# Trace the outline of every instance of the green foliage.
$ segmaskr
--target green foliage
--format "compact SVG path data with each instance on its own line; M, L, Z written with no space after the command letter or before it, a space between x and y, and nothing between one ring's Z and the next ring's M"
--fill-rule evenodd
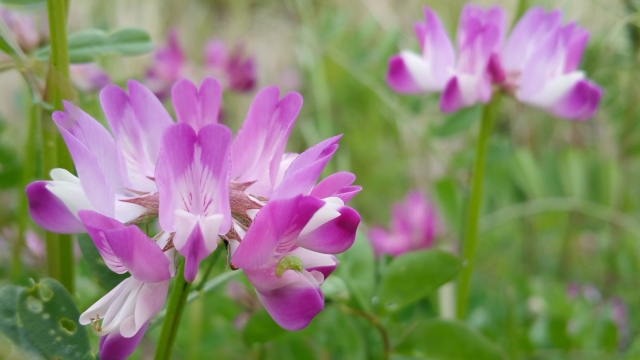
M0 333L9 340L4 342L6 348L0 348L0 351L6 351L13 356L37 359L94 359L85 327L78 322L80 314L71 296L62 285L52 279L44 279L29 288L23 288L16 286L7 286L0 288L0 312L2 316L0 323Z
M270 341L288 332L283 329L277 324L275 322L267 312L263 309L251 315L243 331L243 339L247 345L260 344Z
M420 324L400 343L396 349L398 353L414 356L421 359L438 360L454 360L463 359L486 360L499 360L505 358L501 351L493 344L483 336L464 323L459 321L431 320Z
M469 129L474 123L480 119L482 107L479 104L474 106L461 109L450 115L446 116L441 125L432 127L431 132L435 137L445 138Z
M371 300L375 292L375 272L373 251L368 241L362 232L358 232L354 244L350 250L337 256L339 265L334 275L345 281L349 296L348 304L352 307L366 311L369 311L371 307Z
M386 311L395 311L425 296L447 282L455 278L461 267L460 260L452 254L438 250L423 250L404 254L393 259L383 272L379 293L379 303Z
M141 29L133 28L121 29L109 34L99 29L88 29L68 36L69 57L70 63L85 63L95 61L101 57L112 55L131 56L144 54L149 52L154 48L150 37L147 32ZM37 59L44 60L48 59L50 48L47 46L36 51L35 55Z

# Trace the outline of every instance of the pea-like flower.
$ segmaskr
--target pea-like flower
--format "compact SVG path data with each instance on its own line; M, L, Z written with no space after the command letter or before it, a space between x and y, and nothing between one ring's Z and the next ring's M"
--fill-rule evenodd
M375 226L371 228L368 235L376 257L386 254L394 256L398 256L407 252L429 248L432 246L438 229L438 218L434 207L419 190L412 190L401 202L394 204L392 209L391 230L387 230L379 226Z

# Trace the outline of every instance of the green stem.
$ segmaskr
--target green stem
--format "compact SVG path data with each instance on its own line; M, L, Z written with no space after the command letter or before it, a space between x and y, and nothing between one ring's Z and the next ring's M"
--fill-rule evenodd
M47 6L49 25L51 54L46 86L46 101L54 106L55 110L63 110L63 98L70 98L69 65L69 60L66 23L68 4L68 0L47 0ZM73 247L71 235L63 235L47 234L47 253L50 275L61 282L70 293L74 294L74 268ZM47 116L43 120L43 162L44 172L48 173L54 168L59 167L72 170L72 164L69 154L55 128Z
M184 259L181 258L178 273L176 277L176 281L167 306L167 313L162 328L160 337L158 341L154 358L156 360L166 360L171 359L172 351L180 322L188 296L191 284L184 279Z
M20 188L22 192L34 177L38 145L38 134L39 130L38 123L40 120L40 109L38 105L29 104L29 115L28 132L23 151L24 155L23 164L23 170ZM23 191L20 195L19 205L18 238L12 250L12 275L16 283L20 280L22 275L22 265L21 256L25 243L25 238L29 222L29 216L28 201L26 196Z
M206 283L209 276L214 266L217 262L218 259L223 252L226 253L226 249L224 247L218 246L218 249L211 255L207 265L207 267L199 283L195 288L194 291L200 291Z
M345 305L339 304L338 306L341 311L358 316L363 318L369 322L374 326L381 336L383 348L383 352L382 356L383 360L388 360L390 357L392 352L391 349L391 343L389 335L387 331L376 316L360 310L355 309Z
M462 255L463 261L463 265L458 283L457 296L457 310L456 314L459 319L464 319L466 315L467 304L473 268L474 267L477 245L479 218L482 200L483 183L485 162L489 139L499 105L500 95L495 93L490 103L484 106L482 114L480 129L477 144L475 161L472 174L472 180L470 197L468 205L468 209Z

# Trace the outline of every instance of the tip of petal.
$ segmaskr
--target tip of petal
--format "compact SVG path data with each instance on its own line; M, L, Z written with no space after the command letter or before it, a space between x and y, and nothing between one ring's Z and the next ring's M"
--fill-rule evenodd
M386 77L386 81L389 87L394 91L403 94L414 94L422 92L422 90L418 84L413 78L413 76L410 71L403 58L399 55L394 55L389 59Z

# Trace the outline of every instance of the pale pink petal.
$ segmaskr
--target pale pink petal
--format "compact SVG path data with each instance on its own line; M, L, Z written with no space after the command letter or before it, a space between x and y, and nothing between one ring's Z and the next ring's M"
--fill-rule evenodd
M172 98L178 121L190 124L197 132L203 127L208 124L214 124L218 122L218 117L221 103L222 89L220 83L214 78L209 77L204 80L199 89L190 81L185 79L178 82L172 87Z
M154 169L159 155L161 135L166 128L174 122L155 95L140 83L132 80L128 82L129 95L115 85L106 86L100 93L101 102L106 116L115 136L116 142L121 152L123 166L135 190L153 192L157 191L155 185L150 178L154 176Z
M306 271L317 271L321 273L325 279L337 268L338 262L337 258L333 255L319 253L299 247L290 252L289 254L298 257L302 261L303 267Z
M245 121L233 142L231 153L232 162L231 173L231 180L239 183L254 182L247 190L248 193L259 196L270 197L275 181L276 181L281 160L290 131L302 104L302 97L296 93L289 93L279 100L279 89L275 87L268 87L257 93Z

